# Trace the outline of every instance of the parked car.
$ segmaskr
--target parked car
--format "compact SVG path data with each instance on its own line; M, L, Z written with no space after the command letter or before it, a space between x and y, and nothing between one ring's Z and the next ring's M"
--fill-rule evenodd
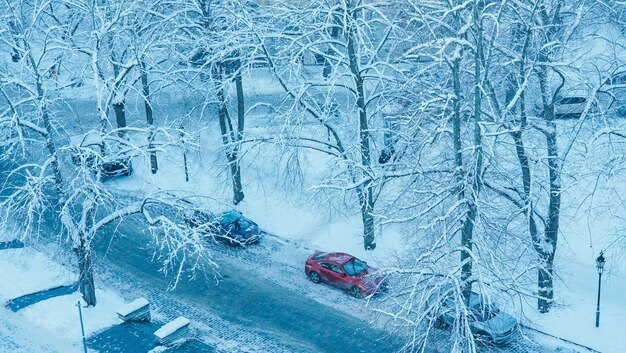
M554 105L554 114L556 119L563 118L580 118L586 107L588 103L586 95L573 93L563 96L556 101Z
M346 291L356 298L362 298L376 294L387 290L388 285L385 277L378 275L376 269L367 265L367 263L351 255L343 253L336 253L316 252L307 259L305 265L305 273L310 280L314 283L325 283L337 287Z
M609 108L615 110L618 114L622 115L626 115L626 72L619 72L614 74L605 81L599 92L607 93L610 98Z
M487 301L485 297L475 292L471 292L469 303L469 313L468 317L470 329L477 339L491 342L498 345L510 342L515 336L518 331L518 321L510 315L502 311L493 303ZM440 300L440 311L436 319L436 326L440 328L445 328L453 325L456 317L456 302L450 292L444 299L431 298L431 300Z
M94 173L100 173L101 180L104 180L121 176L130 176L133 172L131 157L121 151L123 150L113 142L106 144L99 135L93 134L88 134L84 136L73 138L70 151L72 162L76 165L84 165L92 169Z
M235 210L228 211L218 214L214 214L208 211L199 209L193 209L185 212L185 223L191 228L215 238L215 239L223 241L232 246L253 244L259 241L261 237L261 232L259 227L256 223L245 217L239 212Z

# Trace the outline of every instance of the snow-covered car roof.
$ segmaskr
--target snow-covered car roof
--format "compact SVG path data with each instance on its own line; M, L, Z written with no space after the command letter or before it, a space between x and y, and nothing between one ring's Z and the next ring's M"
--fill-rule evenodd
M103 140L101 135L93 131L91 131L85 134L70 136L70 141L73 146L82 147L97 145L103 145Z
M574 89L572 90L563 90L559 92L558 99L570 98L577 97L588 99L590 97L590 93L588 90L580 89Z
M325 260L334 262L338 264L343 264L355 257L353 256L348 254L342 253L330 253L323 259Z

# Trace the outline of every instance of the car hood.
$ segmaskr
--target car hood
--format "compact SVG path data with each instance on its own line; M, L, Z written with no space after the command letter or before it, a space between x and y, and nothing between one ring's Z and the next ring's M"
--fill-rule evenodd
M354 277L358 282L364 286L369 289L374 289L379 286L384 279L384 277L378 275L378 270L370 266L366 271Z
M494 334L504 334L508 332L517 326L517 320L510 315L501 311L497 315L481 323L484 327Z

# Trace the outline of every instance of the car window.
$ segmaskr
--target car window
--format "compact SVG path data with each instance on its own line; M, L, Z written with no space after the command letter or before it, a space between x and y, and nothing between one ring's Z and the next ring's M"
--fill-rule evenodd
M342 274L343 272L339 266L335 264L327 263L321 263L320 266L326 269L336 273L338 274Z
M330 265L332 264L326 263L321 263L320 266L325 269L330 270Z
M238 220L241 218L241 215L235 211L228 211L223 213L222 213L219 218L220 218L220 222L223 224L228 224Z
M342 274L343 272L339 266L335 264L330 264L330 268L329 269L334 272L338 274Z
M247 229L251 227L252 226L252 222L244 218L242 218L237 221L236 221L241 229Z
M564 105L569 104L579 104L584 103L586 102L586 98L582 97L564 97L566 98L563 98L557 103L560 104Z
M350 261L343 265L344 269L349 276L354 276L364 272L368 269L368 265L366 264L362 261L356 258L354 258L354 259Z
M236 221L234 222L228 223L226 224L220 223L220 228L222 228L224 232L228 233L232 233L239 232L241 229L238 222Z

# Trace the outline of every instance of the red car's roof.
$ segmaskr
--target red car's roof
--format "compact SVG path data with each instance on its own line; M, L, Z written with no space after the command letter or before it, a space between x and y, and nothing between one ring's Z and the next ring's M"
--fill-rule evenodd
M355 257L353 256L348 254L342 253L330 253L323 259L325 260L334 262L338 264L342 265L351 260Z

